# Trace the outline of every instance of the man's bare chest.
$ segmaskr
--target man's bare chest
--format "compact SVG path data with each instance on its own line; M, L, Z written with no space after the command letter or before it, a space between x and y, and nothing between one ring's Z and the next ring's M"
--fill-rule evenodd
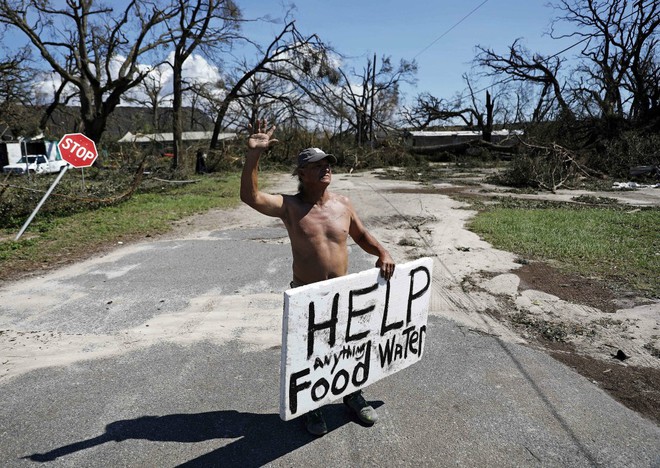
M294 235L310 239L327 239L336 242L345 242L348 236L350 224L350 214L340 206L339 209L319 209L315 207L308 211L299 213L291 219L291 224L290 229L294 231Z

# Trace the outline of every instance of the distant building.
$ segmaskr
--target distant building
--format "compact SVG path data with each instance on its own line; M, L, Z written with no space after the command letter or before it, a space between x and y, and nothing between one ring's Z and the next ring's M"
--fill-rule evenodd
M406 131L403 135L404 144L408 146L417 148L449 146L482 139L482 132L469 130L450 130L446 131ZM496 144L514 136L523 134L522 130L493 130L491 142Z
M143 147L151 147L161 151L169 157L174 140L173 132L146 134L139 133L134 134L129 131L117 142L121 145L137 145ZM185 143L192 145L210 142L213 132L209 131L191 131L187 132L182 132L182 138ZM218 141L228 140L232 140L237 137L237 133L220 133L218 136Z
M105 144L116 141L129 130L153 132L162 129L169 129L172 125L172 109L167 107L159 108L156 117L153 110L147 107L127 106L122 105L115 108L108 118L102 139ZM80 107L59 105L49 118L44 129L44 133L58 139L66 133L84 132L81 122L80 113ZM181 109L183 131L201 131L214 128L214 121L211 117L197 109L185 107ZM34 107L34 112L41 116L44 108Z

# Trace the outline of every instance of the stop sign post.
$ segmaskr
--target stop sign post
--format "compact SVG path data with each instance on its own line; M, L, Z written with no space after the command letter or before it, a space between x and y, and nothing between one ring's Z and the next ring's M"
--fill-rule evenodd
M62 169L55 180L30 216L24 224L15 238L16 242L20 238L50 194L66 172L70 165L77 168L83 168L92 166L98 155L94 141L81 133L73 133L64 135L57 145L58 149L63 160L69 164Z
M67 162L72 166L78 168L90 167L94 162L98 155L94 141L81 133L73 133L64 135L58 144L58 148L63 160Z

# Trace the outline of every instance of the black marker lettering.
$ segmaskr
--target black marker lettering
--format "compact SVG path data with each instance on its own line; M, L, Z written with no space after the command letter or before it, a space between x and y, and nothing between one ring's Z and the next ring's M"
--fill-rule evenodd
M381 368L385 367L385 364L389 365L391 364L394 350L394 347L396 343L396 334L387 339L386 344L379 343L379 353Z
M332 306L331 317L328 321L320 323L315 323L315 303L310 301L309 308L308 335L307 344L308 351L307 356L308 360L313 354L314 348L314 332L328 328L330 330L328 342L330 346L334 346L335 342L337 317L338 313L338 308L339 292L334 297Z
M389 331L392 330L397 329L403 326L403 321L396 322L388 325L387 321L389 309L390 287L390 281L387 281L385 302L381 327L380 335L383 336Z
M348 385L350 378L349 374L346 370L342 369L334 376L332 383L332 389L331 387L332 394L336 396L340 394L345 390ZM337 383L340 377L342 377L343 381L341 386L338 386Z
M420 327L419 338L419 343L418 354L417 352L418 357L421 357L423 350L423 338L426 332L427 327L428 326L424 325Z
M366 342L365 359L363 363L361 362L357 363L354 369L352 378L352 382L354 386L359 387L367 381L369 374L370 365L370 361L371 341ZM358 378L358 374L361 369L363 375L361 379Z
M320 400L326 396L330 386L328 382L325 378L321 378L312 386L311 393L312 398L315 402ZM321 386L323 389L321 395L317 395L317 390Z
M353 300L354 296L364 295L372 292L378 288L378 282L373 285L362 289L349 292L349 305L347 322L346 333L346 342L360 340L368 335L369 331L364 331L351 336L350 331L352 318L372 312L375 308L375 304L360 310L353 310Z
M410 271L410 286L408 298L407 313L407 324L409 324L411 320L412 308L412 302L416 299L422 296L429 288L431 279L429 270L425 266L421 266L417 268ZM413 293L414 290L415 274L420 271L424 272L426 276L426 285L417 292Z
M308 367L307 369L291 374L290 378L289 389L289 407L291 414L295 414L297 411L297 394L301 391L311 386L311 381L306 381L298 386L297 380L302 377L311 373Z

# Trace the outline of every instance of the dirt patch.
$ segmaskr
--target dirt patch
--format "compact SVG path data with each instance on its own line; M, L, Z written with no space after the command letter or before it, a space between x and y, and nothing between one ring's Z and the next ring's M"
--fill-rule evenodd
M660 424L660 369L634 366L625 363L629 357L621 350L612 347L608 355L598 358L586 355L579 347L564 341L571 335L588 335L594 331L585 328L579 331L568 322L553 322L538 320L531 323L529 315L520 320L516 315L512 317L490 309L488 315L504 323L524 336L532 346L543 350L559 361L568 366L597 385L625 406ZM579 294L582 299L591 300L592 306L600 302L596 295L604 289L602 285L586 286L578 293L573 292L573 299ZM557 269L550 269L544 276L548 284L556 284L567 277L559 272L555 278L552 273ZM527 273L520 275L524 278ZM570 292L565 299L571 296Z
M539 290L558 297L569 302L595 307L604 312L613 313L618 309L616 295L608 283L563 272L545 263L539 262L529 262L514 272L521 280L519 288L524 290L529 289Z
M578 354L570 345L548 342L541 343L555 359L574 369L600 387L625 406L660 424L660 369L640 368L629 366L612 356L611 362L599 360Z
M413 188L400 188L388 190L389 193L400 194L438 194L450 196L461 196L465 195L470 196L476 196L475 194L467 193L470 189L470 187L462 186L452 186L438 187L421 186Z
M649 302L632 292L622 290L620 285L563 271L547 263L520 260L521 267L511 272L519 277L518 293L539 291L556 297L568 303L594 308L593 314L586 308L582 314L573 315L561 306L544 311L521 309L514 303L515 299L500 298L503 302L502 310L490 309L485 312L535 347L540 348L593 382L625 406L660 424L660 368L631 365L629 360L622 361L615 358L620 346L625 348L628 353L639 357L639 351L646 351L650 360L659 359L660 351L648 347L657 342L645 335L646 344L632 352L627 345L641 340L637 320L620 317L617 311L642 305ZM427 186L394 188L388 192L395 194L433 194L444 195L459 201L474 200L485 203L497 200L496 195L481 188L456 184L431 187ZM483 283L492 280L499 272L480 271L478 275L469 275L464 278L463 290L467 287L479 291ZM551 195L543 194L544 198L554 201ZM517 197L518 193L512 192L508 196ZM393 220L385 220L388 224L393 224ZM572 202L584 200L584 196ZM612 343L616 345L611 348L607 345ZM571 202L567 199L556 201Z

